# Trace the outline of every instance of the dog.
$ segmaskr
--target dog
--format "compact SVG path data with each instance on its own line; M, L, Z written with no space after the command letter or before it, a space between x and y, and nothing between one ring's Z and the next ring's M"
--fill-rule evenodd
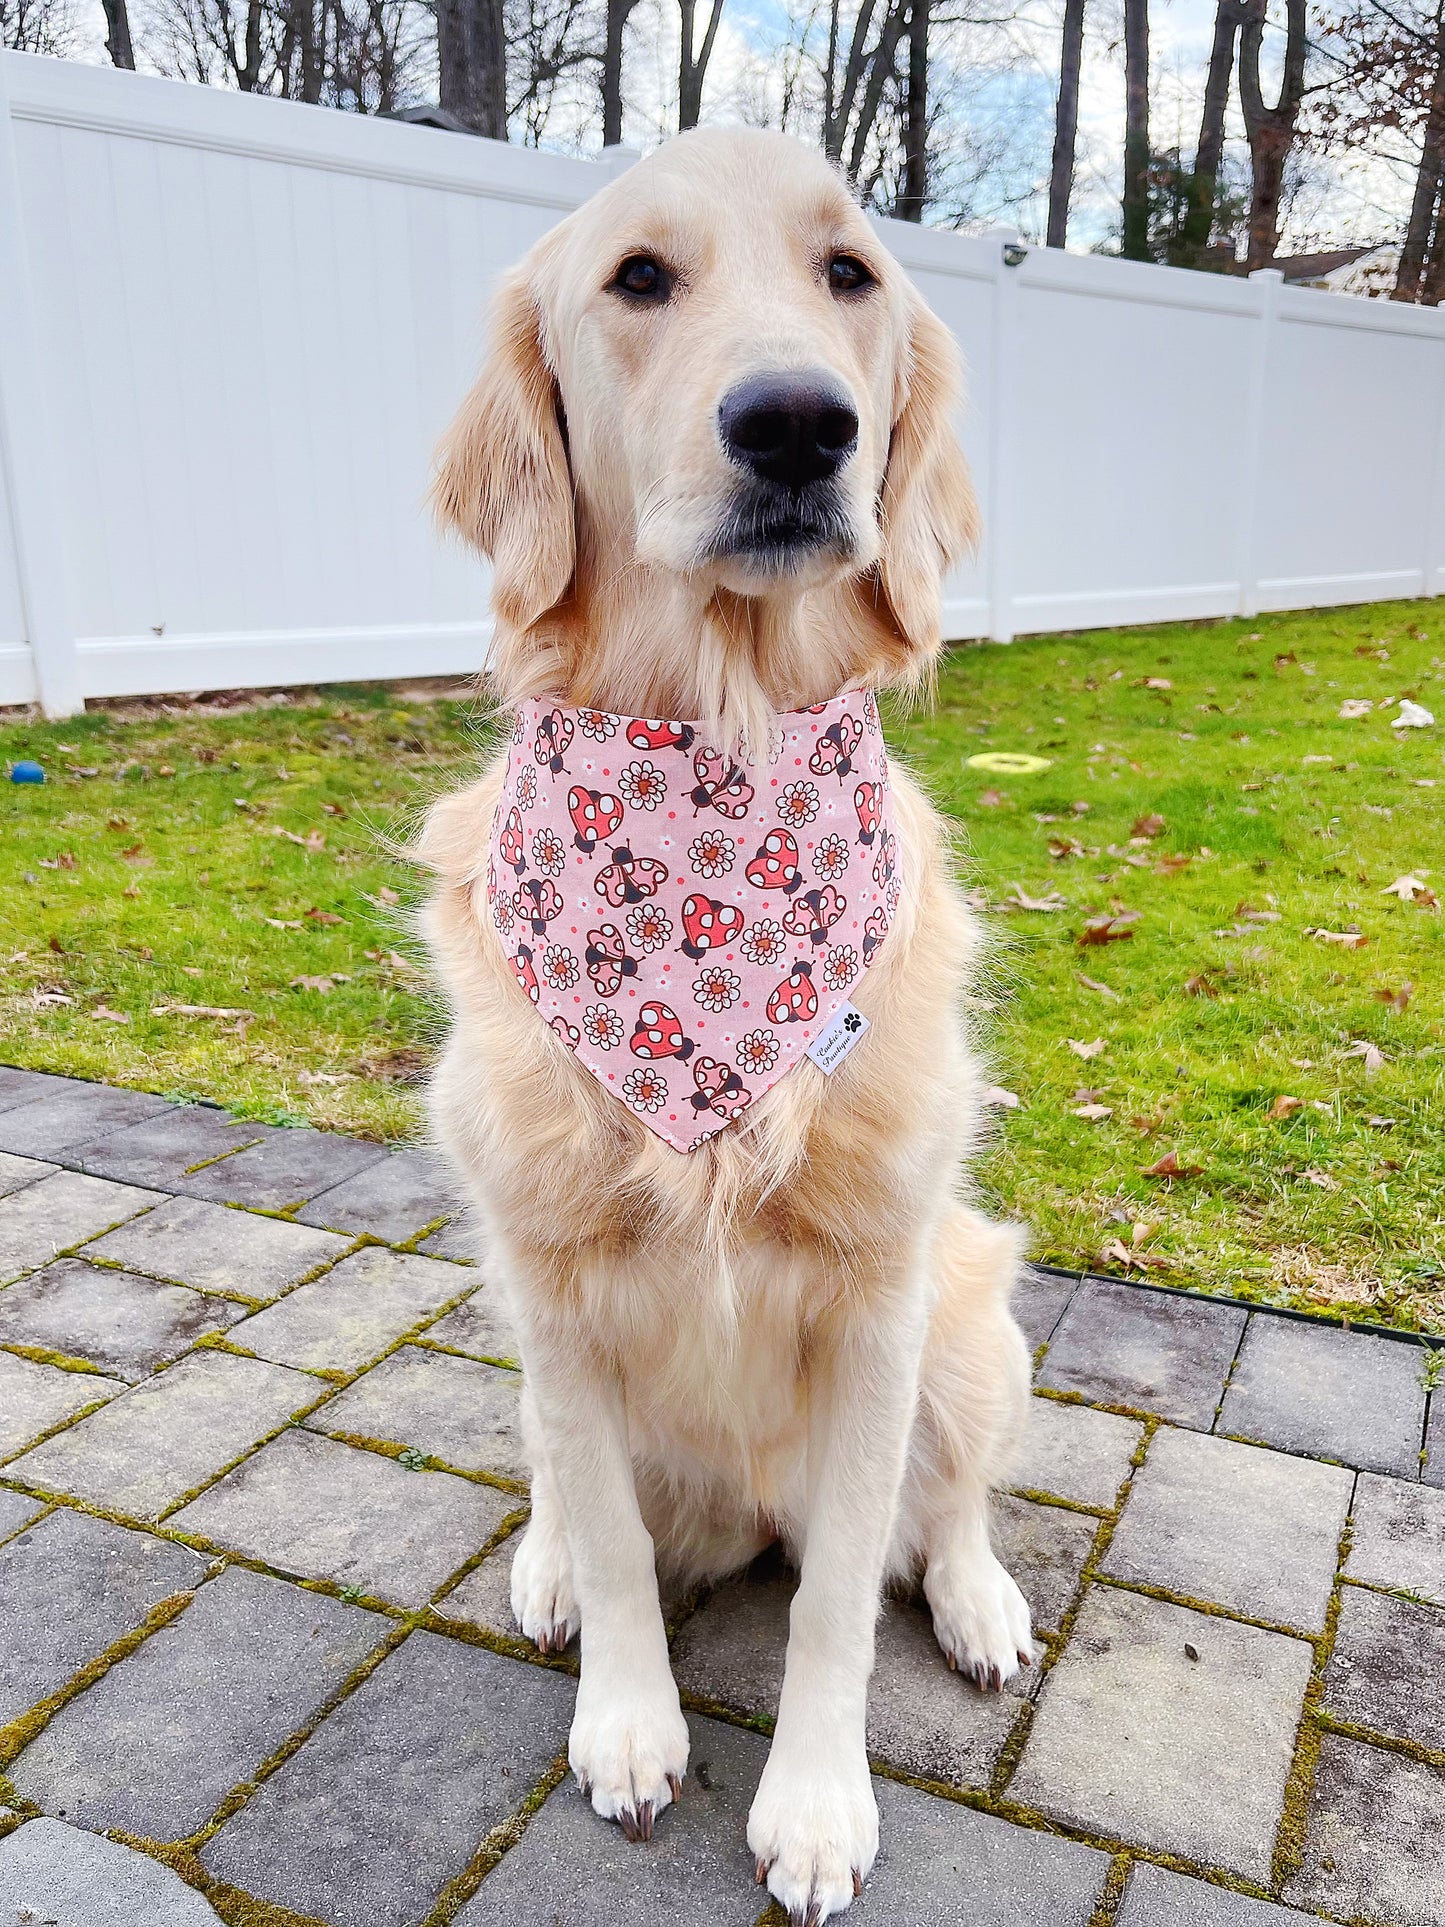
M775 1732L746 1830L760 1877L795 1922L818 1923L846 1909L873 1867L879 1829L865 1746L866 1699L882 1593L919 1579L948 1665L995 1690L1033 1655L1029 1607L989 1546L988 1493L1005 1479L1027 1406L1029 1356L1009 1308L1021 1235L969 1207L963 1175L980 1114L980 1074L961 1010L978 936L952 876L949 834L917 784L895 764L881 788L891 869L856 872L887 930L841 1006L859 1039L831 1072L795 1050L797 999L767 1006L795 1061L765 1086L709 1052L719 1019L684 1020L666 999L642 1007L620 1083L603 1036L646 965L626 920L698 829L755 831L726 812L768 807L780 741L846 706L816 741L803 790L853 803L856 759L882 753L870 691L925 688L940 647L941 579L975 538L975 501L951 421L960 379L955 347L822 157L773 132L700 130L666 143L549 232L501 283L487 364L440 448L433 501L444 524L491 558L496 630L489 675L514 739L473 785L432 805L418 847L434 878L424 929L450 1009L450 1033L428 1090L431 1122L475 1209L491 1278L509 1296L519 1335L533 1511L511 1571L514 1617L543 1654L582 1638L569 1764L596 1812L642 1839L683 1787L689 1739L670 1665L659 1591L714 1582L778 1541L800 1569ZM748 867L789 929L824 923L846 892L808 891L778 827ZM529 845L524 809L539 776L567 834ZM691 959L739 914L702 884ZM792 971L802 1008L819 992L815 947ZM640 823L662 858L618 842L623 814ZM664 780L675 820L643 807ZM862 803L844 856L869 836Z

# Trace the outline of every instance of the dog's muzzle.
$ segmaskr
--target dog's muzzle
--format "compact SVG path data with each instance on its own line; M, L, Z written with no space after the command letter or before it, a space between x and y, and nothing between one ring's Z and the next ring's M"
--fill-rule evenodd
M846 557L856 545L850 519L839 497L837 478L858 445L858 417L850 398L833 378L823 375L772 374L750 377L726 393L718 409L718 435L727 459L744 473L737 493L709 546L709 559L741 558L765 574L785 572L810 551L829 550Z

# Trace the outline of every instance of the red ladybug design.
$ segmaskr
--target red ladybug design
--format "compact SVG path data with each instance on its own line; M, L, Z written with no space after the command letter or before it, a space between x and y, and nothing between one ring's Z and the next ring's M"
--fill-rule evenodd
M684 1061L692 1055L695 1045L684 1034L680 1020L670 1006L659 1001L651 1001L640 1006L635 1027L629 1046L634 1055L649 1060L676 1058Z
M634 747L654 750L673 749L684 751L691 747L695 733L691 726L680 722L656 719L636 719L629 723L625 739Z
M499 841L502 859L520 877L526 866L522 823L519 810L514 806L508 813Z
M559 1014L553 1016L549 1021L549 1027L563 1042L569 1049L576 1051L580 1044L580 1031Z
M522 944L511 961L511 967L521 987L535 1005L539 1000L539 984L533 964L533 954L529 946Z
M563 756L573 737L575 727L571 719L563 715L559 709L553 709L541 721L536 732L534 744L534 758L537 764L549 768L554 775L563 771Z
M730 820L737 820L746 816L754 795L753 786L747 782L740 767L713 748L700 748L693 757L694 772L698 780L690 796L695 813L711 807Z
M858 747L862 733L862 723L851 714L845 714L841 719L828 727L820 738L809 760L809 768L815 774L833 773L844 779L852 772L852 758Z
M811 980L811 961L802 961L794 966L789 975L770 995L766 1008L767 1019L773 1024L806 1021L817 1015L818 1003L817 991Z
M529 923L534 934L538 936L545 935L547 924L558 916L563 908L563 901L554 883L548 880L534 878L526 881L516 893L514 899L514 909L519 919Z
M862 846L872 845L881 821L882 809L880 786L875 782L866 779L858 785L855 791L854 804L860 827L859 841Z
M896 862L896 839L891 831L884 830L872 869L873 879L880 889L885 889L892 879L895 872Z
M613 907L639 902L654 895L667 879L669 873L665 864L653 858L635 858L625 845L611 849L612 863L601 870L595 880L598 891Z
M751 1103L751 1093L743 1086L736 1070L708 1056L702 1056L693 1064L693 1077L697 1088L689 1101L699 1114L709 1109L728 1122L736 1118Z
M814 946L825 941L829 929L841 918L847 907L847 901L832 885L819 889L810 889L795 900L783 917L783 926L790 934L809 937Z
M594 851L600 839L611 835L621 823L624 812L620 800L612 794L576 785L569 788L568 809L576 833L575 840L578 849L589 854Z
M625 951L621 934L614 925L608 924L587 933L585 964L587 975L601 996L610 997L616 993L624 977L637 975L638 962Z
M759 889L780 889L790 894L798 888L801 882L797 844L789 831L775 828L767 834L758 850L746 867L746 879Z
M711 949L726 947L740 936L745 920L743 911L737 906L723 904L699 893L688 896L683 906L684 940L680 946L681 952L695 962Z
M879 904L866 920L862 942L862 962L866 969L887 933L889 927L888 918L883 906Z

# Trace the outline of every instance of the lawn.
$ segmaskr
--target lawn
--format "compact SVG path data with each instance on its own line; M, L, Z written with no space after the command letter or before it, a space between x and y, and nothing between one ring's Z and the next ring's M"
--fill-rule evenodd
M1417 603L1064 636L956 650L942 669L934 708L890 717L890 735L960 825L971 888L994 940L976 1003L992 1054L994 1141L979 1169L986 1198L1032 1224L1035 1256L1445 1332L1445 1134L1434 1122L1445 1063L1441 1000L1440 805L1445 786L1445 642L1445 605ZM462 690L346 688L243 699L113 705L61 724L0 722L0 757L41 761L47 783L4 788L6 857L0 875L6 970L0 990L0 1059L223 1103L245 1114L398 1137L418 1122L417 1083L439 1026L405 923L420 881L395 852L427 798L470 766L487 738ZM1391 728L1402 695L1440 712L1440 728ZM971 765L997 753L1047 762L1030 774Z

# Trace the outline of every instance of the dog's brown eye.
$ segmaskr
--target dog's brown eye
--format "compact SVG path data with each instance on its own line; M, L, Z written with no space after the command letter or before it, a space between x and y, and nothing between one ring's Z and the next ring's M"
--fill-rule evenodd
M830 289L835 293L848 294L858 292L875 284L875 277L862 261L853 255L839 253L833 256L828 263L827 276Z
M618 291L638 300L661 303L667 300L671 291L672 282L667 270L650 255L638 254L626 258L619 267L613 285Z

